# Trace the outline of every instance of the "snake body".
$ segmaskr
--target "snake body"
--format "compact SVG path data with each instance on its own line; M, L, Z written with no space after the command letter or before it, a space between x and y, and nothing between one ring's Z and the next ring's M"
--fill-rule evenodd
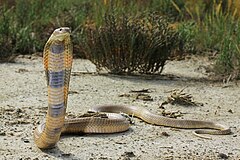
M72 57L72 45L70 35L70 29L67 27L62 27L55 30L52 34L44 47L43 58L44 66L47 80L48 92L48 109L45 122L37 126L34 132L34 140L37 146L42 149L53 148L60 138L60 135L64 133L109 133L122 132L128 130L130 123L125 117L118 113L124 113L135 116L151 124L180 128L204 128L215 129L213 130L197 130L193 133L197 134L230 134L231 130L227 127L213 122L206 121L173 119L160 116L147 110L147 109L135 106L115 105L110 105L96 106L91 109L91 112L105 112L105 116L90 116L73 119L65 119L67 104L69 86L73 55Z

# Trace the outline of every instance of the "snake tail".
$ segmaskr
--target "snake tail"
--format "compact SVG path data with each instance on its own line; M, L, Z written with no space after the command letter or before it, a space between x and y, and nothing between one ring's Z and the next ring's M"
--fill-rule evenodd
M129 115L134 115L134 116L139 118L148 123L151 124L162 126L177 128L192 129L198 129L193 132L196 136L203 138L210 139L209 137L201 135L201 134L222 135L226 135L231 133L231 129L228 127L224 125L217 123L209 121L194 120L184 119L175 119L161 116L157 114L153 113L146 109L142 107L135 106L115 105L102 105L98 106L95 106L88 111L95 112L108 112L121 113L125 113ZM203 129L208 129L206 130L201 130Z

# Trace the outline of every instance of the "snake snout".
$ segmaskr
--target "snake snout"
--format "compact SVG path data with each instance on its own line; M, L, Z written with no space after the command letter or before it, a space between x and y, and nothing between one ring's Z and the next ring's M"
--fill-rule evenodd
M59 27L61 28L57 28L55 31L55 32L62 33L71 33L71 29L68 27Z
M66 32L71 33L71 29L68 27L62 27L62 29Z

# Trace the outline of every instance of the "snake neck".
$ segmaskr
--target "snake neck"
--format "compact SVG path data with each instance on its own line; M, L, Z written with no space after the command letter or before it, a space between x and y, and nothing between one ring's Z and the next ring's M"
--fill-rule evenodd
M60 137L62 128L64 125L65 116L66 112L69 86L70 77L72 64L72 48L70 38L70 34L62 35L66 37L64 37L56 36L52 34L45 46L43 60L44 58L44 64L47 82L48 92L48 109L46 119L44 126L43 124L35 130L35 142L39 148L51 148L56 144Z

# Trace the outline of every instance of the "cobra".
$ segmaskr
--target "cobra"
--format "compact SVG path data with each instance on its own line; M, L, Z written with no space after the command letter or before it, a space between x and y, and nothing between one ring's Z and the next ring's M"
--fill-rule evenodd
M151 112L144 108L135 106L119 105L108 105L96 106L91 109L91 112L102 113L103 111L105 116L92 116L73 119L65 119L66 114L69 86L73 57L72 45L70 35L71 30L67 27L61 27L54 31L48 40L44 48L43 56L43 60L47 82L48 94L48 109L45 122L37 126L34 132L34 140L37 146L42 149L51 148L59 141L61 134L66 133L109 133L122 132L128 130L130 126L130 121L119 113L124 113L129 115L133 115L143 120L148 123L156 125L187 129L200 129L194 131L194 134L201 137L206 138L206 137L198 134L230 134L231 132L230 128L220 124L209 121L174 119L161 116ZM212 130L202 130L207 128Z

